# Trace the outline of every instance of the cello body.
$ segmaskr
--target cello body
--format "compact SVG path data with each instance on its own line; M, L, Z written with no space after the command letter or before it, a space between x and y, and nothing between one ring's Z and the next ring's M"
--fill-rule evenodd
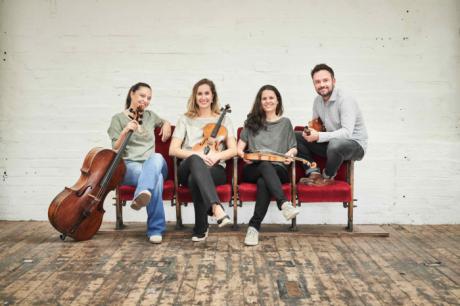
M101 183L118 153L113 150L96 147L90 150L84 160L80 177L76 183L71 187L67 187L54 198L51 203L48 210L48 217L50 222L55 229L62 233L61 238L63 241L67 235L78 241L91 239L97 232L101 225L104 212L103 205L104 200L108 193L122 182L126 168L124 162L121 161L116 164L111 176L105 186L101 187Z

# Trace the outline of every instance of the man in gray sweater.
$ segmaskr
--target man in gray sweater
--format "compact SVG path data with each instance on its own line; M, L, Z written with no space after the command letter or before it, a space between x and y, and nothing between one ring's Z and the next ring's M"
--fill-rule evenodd
M367 132L361 112L354 98L348 95L342 90L335 87L336 80L334 76L334 72L332 68L325 64L317 64L311 72L311 75L315 89L318 94L314 101L313 108L313 119L320 118L324 125L325 131L318 131L312 128L302 132L296 133L298 152L298 156L313 162L313 154L327 158L326 166L321 173L319 168L305 168L306 178L301 178L301 183L316 186L324 186L332 183L337 171L344 160L361 160L365 153L367 145Z

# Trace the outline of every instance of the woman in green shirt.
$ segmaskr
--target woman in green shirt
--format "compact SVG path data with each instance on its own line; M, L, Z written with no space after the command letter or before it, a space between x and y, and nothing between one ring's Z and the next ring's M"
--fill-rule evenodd
M125 109L123 112L115 114L112 118L108 133L111 140L113 149L118 150L126 138L129 131L133 131L123 155L126 167L126 172L124 177L123 184L136 186L134 199L131 205L132 209L139 210L146 205L147 209L147 236L152 243L161 243L162 239L162 235L165 229L165 216L162 198L163 186L164 179L167 177L167 165L162 155L154 152L155 139L154 128L161 126L161 133L162 141L166 141L171 135L171 124L152 111L145 109L149 106L152 96L152 92L150 86L145 83L137 83L130 88L126 100ZM130 110L136 110L139 106L143 111L142 124L130 118L131 114Z

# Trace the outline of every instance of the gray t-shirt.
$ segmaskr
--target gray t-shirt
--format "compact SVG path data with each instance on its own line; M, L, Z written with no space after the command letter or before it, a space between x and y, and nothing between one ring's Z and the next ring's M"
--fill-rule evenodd
M190 118L185 115L181 115L178 120L172 137L182 140L182 144L181 148L187 150L192 150L192 147L203 139L203 128L206 124L211 123L216 123L219 117L197 118ZM230 118L227 114L223 119L222 124L227 130L227 137L234 137L233 126ZM221 141L221 150L226 150L225 141ZM225 161L220 161L219 164L225 167Z
M278 120L273 122L266 122L266 129L262 128L255 134L247 128L244 127L240 135L241 140L247 144L246 150L249 152L265 151L266 152L275 152L284 154L291 149L297 146L295 134L291 123L288 118L283 117Z
M139 132L139 129L132 134L128 144L123 154L122 158L127 160L136 161L144 161L149 158L149 157L154 150L155 141L154 128L161 125L164 121L157 114L149 110L145 110L143 114L143 123ZM112 142L112 147L119 138L122 131L127 124L132 120L123 112L113 115L108 131L107 132Z

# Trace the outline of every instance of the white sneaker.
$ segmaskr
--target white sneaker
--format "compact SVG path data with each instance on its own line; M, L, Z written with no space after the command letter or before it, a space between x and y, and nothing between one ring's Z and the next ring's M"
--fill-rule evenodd
M293 207L291 202L287 201L283 203L281 207L283 215L288 222L290 220L297 216L300 212L300 209L296 208Z
M209 229L209 227L204 234L193 234L192 239L193 242L198 242L206 240L207 236L208 238Z
M246 236L244 241L245 245L250 246L254 246L258 244L258 240L259 232L254 227L250 226L249 225Z
M130 207L135 210L139 210L143 207L144 207L149 203L151 198L151 194L150 191L146 190L142 190L132 202Z
M160 244L162 241L162 235L153 235L149 237L149 241L154 244Z

